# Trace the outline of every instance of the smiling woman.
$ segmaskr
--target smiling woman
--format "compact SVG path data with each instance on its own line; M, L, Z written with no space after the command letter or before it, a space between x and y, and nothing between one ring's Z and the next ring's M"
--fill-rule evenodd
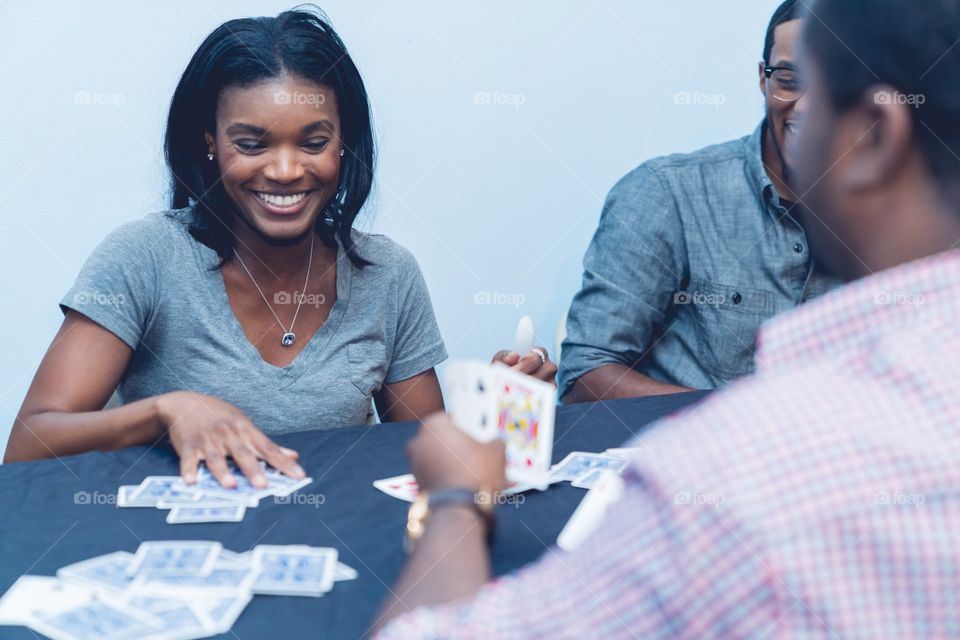
M128 223L108 236L85 264L74 285L60 303L66 318L32 382L9 440L6 462L155 442L167 437L181 458L181 474L191 482L201 460L225 486L235 485L227 457L258 486L264 482L257 460L263 459L290 475L302 476L295 452L275 445L267 435L365 422L373 400L383 421L419 419L444 407L434 367L447 357L424 280L413 255L386 237L361 233L351 228L369 193L373 177L374 149L366 90L358 71L338 36L319 12L295 10L274 17L230 20L208 36L194 55L175 90L168 119L165 149L173 188L171 209ZM124 405L103 409L116 388Z

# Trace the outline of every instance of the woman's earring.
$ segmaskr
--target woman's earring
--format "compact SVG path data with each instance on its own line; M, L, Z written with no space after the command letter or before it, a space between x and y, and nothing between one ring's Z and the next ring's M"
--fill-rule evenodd
M214 155L213 153L209 153L207 154L207 158L209 161L213 161L214 159Z
M345 153L344 149L341 149L339 155L341 156L339 157L344 157Z

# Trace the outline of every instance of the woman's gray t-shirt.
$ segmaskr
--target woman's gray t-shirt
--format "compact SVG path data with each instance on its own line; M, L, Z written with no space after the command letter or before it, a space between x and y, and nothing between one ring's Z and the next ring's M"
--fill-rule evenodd
M75 309L116 335L135 351L117 390L124 403L177 390L189 390L214 396L237 406L266 434L330 428L367 422L372 396L383 384L404 380L434 367L447 357L423 276L411 253L385 236L353 232L359 254L373 264L356 269L340 247L337 259L337 298L326 321L290 365L280 368L265 362L245 336L229 304L221 272L210 268L218 263L217 253L191 236L188 230L191 209L155 213L117 228L97 247L60 303L62 310Z

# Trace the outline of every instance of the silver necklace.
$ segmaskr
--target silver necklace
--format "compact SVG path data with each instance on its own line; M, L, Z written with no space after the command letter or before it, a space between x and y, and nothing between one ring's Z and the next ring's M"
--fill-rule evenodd
M296 343L296 336L293 330L299 311L305 297L310 275L315 238L315 234L311 234L310 254L308 260L308 267L304 286L301 292L294 316L291 322L289 330L286 329L275 312L261 289L256 282L250 271L246 266L234 247L234 253L241 265L248 275L283 332L281 339L281 345L288 348Z

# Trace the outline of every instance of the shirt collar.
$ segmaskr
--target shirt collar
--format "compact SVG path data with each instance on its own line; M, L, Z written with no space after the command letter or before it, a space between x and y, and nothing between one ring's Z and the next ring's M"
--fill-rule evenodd
M764 203L769 203L776 207L780 205L779 197L767 173L763 163L763 141L768 120L764 119L746 140L747 152L748 177L754 190L760 194Z
M757 372L761 373L828 357L837 357L863 348L881 336L908 330L932 317L954 318L960 323L960 248L889 269L847 285L768 322L761 328L756 355Z

